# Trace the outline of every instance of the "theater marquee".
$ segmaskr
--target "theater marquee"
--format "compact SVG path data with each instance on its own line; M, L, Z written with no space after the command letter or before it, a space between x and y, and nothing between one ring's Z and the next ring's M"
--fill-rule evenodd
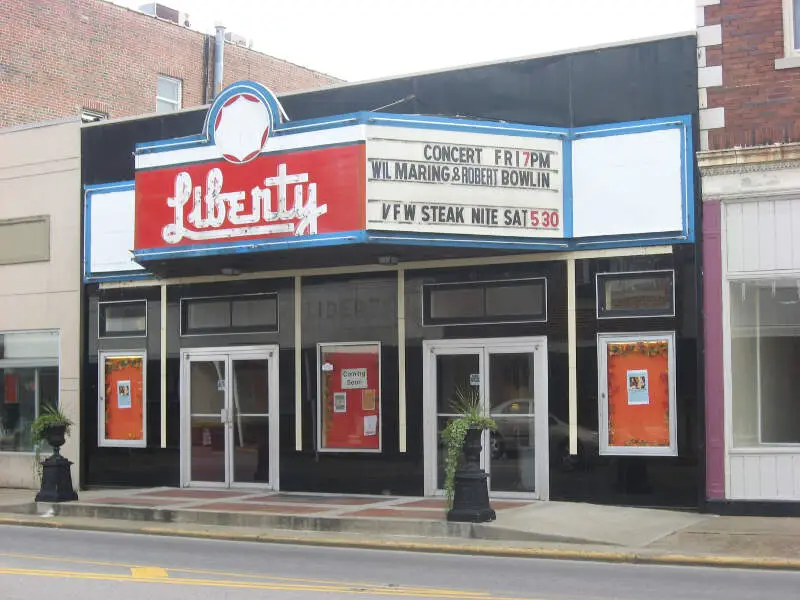
M426 131L384 127L371 129L367 147L367 228L372 230L399 231L412 230L435 234L559 238L563 236L563 140L556 137L535 137L536 131L529 131L527 136L466 133L431 129Z
M136 144L136 179L86 189L87 239L85 260L87 281L113 277L122 271L145 273L151 264L167 259L309 247L368 243L423 244L527 250L692 242L694 238L691 116L571 129L445 117L358 112L305 121L288 121L275 96L257 82L236 82L221 92L209 109L203 129L195 135Z

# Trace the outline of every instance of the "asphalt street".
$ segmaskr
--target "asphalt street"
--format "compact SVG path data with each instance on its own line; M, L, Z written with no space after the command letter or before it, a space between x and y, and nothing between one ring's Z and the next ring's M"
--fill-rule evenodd
M631 565L565 561L446 555L199 540L163 537L0 526L0 599L9 600L55 597L89 600L163 600L183 598L203 599L300 598L427 598L470 599L505 598L547 600L723 600L735 600L796 597L800 584L800 573L687 567Z

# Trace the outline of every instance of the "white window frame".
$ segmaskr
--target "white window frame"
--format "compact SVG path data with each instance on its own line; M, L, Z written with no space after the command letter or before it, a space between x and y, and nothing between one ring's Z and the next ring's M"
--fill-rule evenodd
M159 74L158 77L157 82L163 80L167 81L173 84L177 84L178 92L177 99L165 97L158 94L158 84L157 86L156 109L156 113L161 114L170 114L168 113L159 113L158 106L159 101L170 103L176 107L174 113L182 109L182 80L177 78Z
M794 0L783 0L783 28L784 50L784 56L775 60L775 69L781 69L796 68L800 67L800 48L795 47L800 44L800 40L795 40L794 30L795 32L795 17L800 18L800 15L795 15Z

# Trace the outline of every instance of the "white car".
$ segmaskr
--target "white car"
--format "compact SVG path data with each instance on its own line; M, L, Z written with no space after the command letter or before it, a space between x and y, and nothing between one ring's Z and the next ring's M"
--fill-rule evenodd
M497 431L491 434L491 455L495 460L506 456L513 457L517 455L520 448L530 447L533 420L507 418L503 417L532 415L532 399L515 399L504 402L493 408L491 412L498 427ZM577 427L578 451L577 455L569 455L569 424L550 413L548 417L550 456L550 465L571 468L579 464L588 465L599 454L599 438L598 433L580 425Z

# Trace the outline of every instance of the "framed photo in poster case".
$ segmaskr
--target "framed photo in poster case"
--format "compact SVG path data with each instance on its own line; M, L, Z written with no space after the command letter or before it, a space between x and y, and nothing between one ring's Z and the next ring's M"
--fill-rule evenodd
M600 454L612 456L677 456L675 353L675 332L647 332L646 333L598 334L598 385Z

